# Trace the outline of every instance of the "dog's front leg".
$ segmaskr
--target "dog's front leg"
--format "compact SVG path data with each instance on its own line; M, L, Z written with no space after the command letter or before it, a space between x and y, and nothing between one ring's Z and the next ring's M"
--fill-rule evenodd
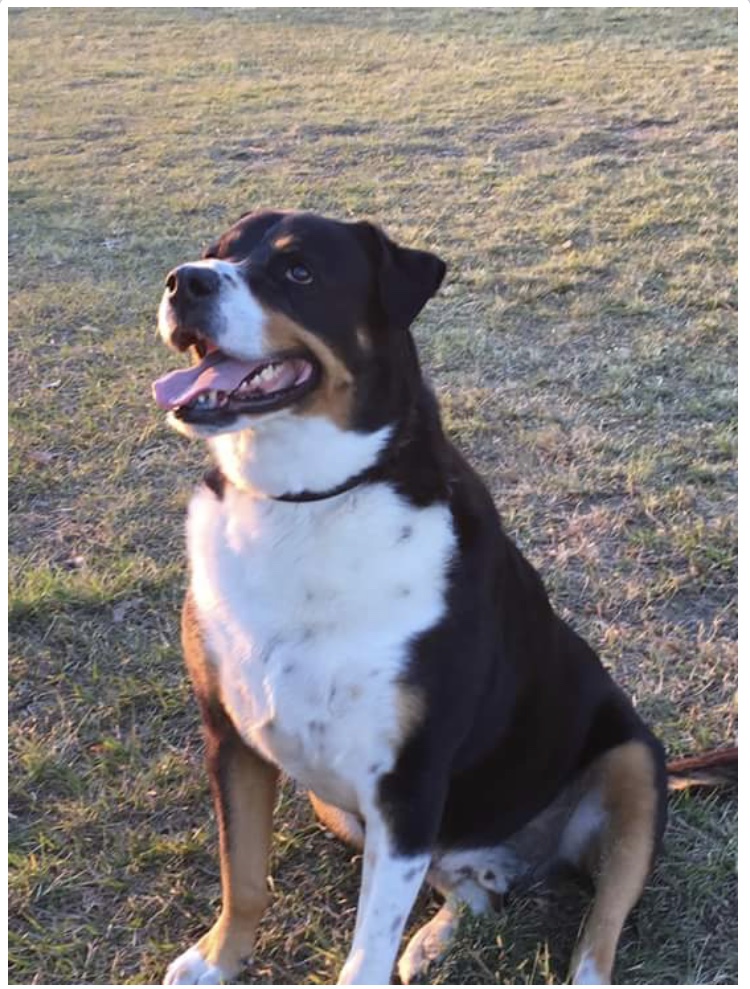
M362 881L353 943L338 980L341 985L367 984L372 985L385 985L389 984L404 927L428 868L431 856L428 851L405 854L398 851L392 834L380 814L367 816Z
M204 710L208 771L213 794L219 832L222 899L222 908L216 923L206 935L171 964L163 984L190 985L217 985L234 977L252 951L257 927L268 901L267 872L278 771L244 744L223 712Z

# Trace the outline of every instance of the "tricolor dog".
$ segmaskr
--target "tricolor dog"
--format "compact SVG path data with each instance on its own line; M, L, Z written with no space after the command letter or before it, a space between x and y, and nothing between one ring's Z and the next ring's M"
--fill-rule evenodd
M389 984L410 910L425 880L446 899L436 916L413 936L397 962L401 980L416 983L452 941L462 905L479 914L510 885L564 861L593 875L596 895L572 961L571 978L578 984L608 983L622 925L642 891L664 826L666 785L663 750L589 646L553 612L539 577L504 531L487 488L444 435L434 394L422 376L410 325L441 284L446 265L432 253L400 247L369 222L340 222L301 212L261 211L245 215L198 260L170 272L158 316L164 343L193 355L193 366L167 374L154 385L155 399L178 431L207 441L216 465L191 498L187 527L190 581L183 612L184 653L205 724L208 766L219 824L223 908L210 931L170 965L165 984L212 984L232 980L252 953L256 930L267 902L267 865L278 774L286 773L307 790L318 816L330 829L363 850L361 889L351 949L339 976L339 984Z

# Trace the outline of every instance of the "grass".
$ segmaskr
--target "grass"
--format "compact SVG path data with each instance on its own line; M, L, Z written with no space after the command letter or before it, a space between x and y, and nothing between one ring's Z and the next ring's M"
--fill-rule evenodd
M170 365L153 333L163 274L253 205L285 205L377 220L404 243L433 248L450 263L449 279L416 328L424 363L440 394L449 431L487 478L510 531L543 574L557 606L595 646L676 755L736 738L736 275L737 25L734 9L245 10L48 8L10 11L9 119L10 387L10 978L13 984L133 984L160 981L166 963L206 927L219 899L215 836L202 769L198 719L181 666L176 625L184 580L182 516L205 452L168 432L149 398L149 383ZM624 936L615 977L622 984L736 984L736 803L687 795L673 802L663 858ZM356 904L357 862L314 824L304 803L288 786L280 802L273 868L274 897L247 980L259 983L330 983L345 955ZM559 983L587 898L579 891L538 888L519 895L494 920L473 923L433 979L443 983ZM414 926L435 907L425 898L412 918Z

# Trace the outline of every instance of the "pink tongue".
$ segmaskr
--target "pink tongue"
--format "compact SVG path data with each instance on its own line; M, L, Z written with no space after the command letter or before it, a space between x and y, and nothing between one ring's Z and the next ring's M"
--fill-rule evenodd
M244 379L257 368L266 364L268 360L248 361L238 360L216 351L206 356L200 363L190 368L171 372L157 380L152 387L153 395L158 406L163 409L170 409L189 404L199 393L210 390L229 392L236 390Z

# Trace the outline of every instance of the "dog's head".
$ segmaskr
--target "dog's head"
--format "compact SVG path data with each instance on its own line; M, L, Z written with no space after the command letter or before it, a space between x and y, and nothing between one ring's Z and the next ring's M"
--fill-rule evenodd
M418 373L408 327L442 282L446 265L435 255L398 246L369 222L344 223L301 212L258 211L244 216L205 252L204 259L179 266L169 273L159 311L159 332L166 343L179 351L192 351L194 366L167 374L153 385L158 406L168 410L171 424L188 435L209 437L258 427L281 416L323 416L344 430L372 431L396 419L408 388L408 374Z

